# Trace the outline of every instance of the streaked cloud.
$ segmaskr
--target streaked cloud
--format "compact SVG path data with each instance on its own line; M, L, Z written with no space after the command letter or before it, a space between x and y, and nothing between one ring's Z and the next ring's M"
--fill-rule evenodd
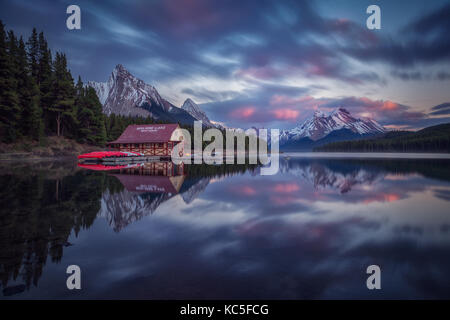
M448 88L450 79L450 44L448 37L450 4L442 0L433 1L425 11L416 1L405 4L389 1L379 1L383 11L383 28L377 32L366 29L364 21L365 13L360 2L350 0L345 3L329 5L325 2L284 0L214 1L204 0L143 1L135 0L103 3L81 0L78 4L82 11L82 30L72 32L65 29L65 9L70 2L39 0L34 2L17 1L0 4L5 24L27 37L34 25L45 32L53 49L65 51L75 78L79 73L84 80L106 81L115 64L121 63L138 77L155 86L163 96L177 106L190 96L203 107L211 118L231 126L267 126L287 128L309 116L317 108L328 110L337 105L342 105L359 115L373 116L385 125L414 127L443 120L443 111L433 110L428 113L431 107L450 100ZM392 15L403 10L404 14Z

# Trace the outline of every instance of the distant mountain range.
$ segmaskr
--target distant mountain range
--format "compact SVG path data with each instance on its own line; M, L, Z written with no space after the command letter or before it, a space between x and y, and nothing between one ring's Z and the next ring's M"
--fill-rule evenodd
M312 117L308 119L298 126L290 130L285 130L281 131L279 141L281 150L290 151L310 150L314 148L334 141L351 140L360 139L380 134L387 132L387 130L373 119L367 118L356 118L348 111L344 108L340 107L327 115L317 110Z
M193 125L194 121L201 120L206 127L216 127L221 129L225 128L210 120L206 114L190 97L178 108L160 95L156 88L135 77L119 63L113 70L107 82L88 82L88 86L94 87L103 106L103 112L108 115L113 114L131 116L151 117L156 120L166 122L176 122L186 125ZM353 116L345 108L339 108L327 115L319 111L315 112L313 116L298 126L290 130L281 130L279 141L281 150L292 150L299 151L312 149L334 141L351 140L359 139L379 134L385 133L386 129L374 120L368 118L360 119ZM234 128L226 128L229 130L241 130Z
M113 70L107 82L96 82L90 81L87 85L94 88L103 106L104 113L108 115L113 114L128 116L132 116L151 117L156 120L168 122L177 122L187 125L193 125L194 121L201 120L205 126L214 126L204 112L191 99L187 99L181 107L177 107L162 97L155 88L134 76L119 63Z

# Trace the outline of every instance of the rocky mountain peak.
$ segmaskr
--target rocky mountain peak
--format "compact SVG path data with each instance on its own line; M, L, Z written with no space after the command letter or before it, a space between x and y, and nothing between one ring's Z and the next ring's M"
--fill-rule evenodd
M181 107L181 109L185 110L187 112L196 119L202 121L204 125L212 127L214 126L203 110L191 99L187 98Z
M107 82L96 82L90 81L87 85L93 87L96 91L100 101L103 106L103 112L108 115L113 113L119 115L132 116L151 117L156 120L174 123L180 123L192 125L195 120L201 120L205 126L214 126L198 105L191 99L187 99L181 109L175 106L163 98L161 96L155 87L134 76L121 64L117 64L113 70Z
M314 113L314 117L316 118L325 117L326 115L322 112L320 110L316 110Z
M355 133L360 135L381 133L387 130L373 119L360 119L355 117L346 109L342 107L339 107L327 115L319 110L315 111L313 116L305 121L303 123L291 130L284 131L282 134L282 139L287 140L298 140L307 137L314 141L321 139L330 133L337 130L344 129L348 129Z

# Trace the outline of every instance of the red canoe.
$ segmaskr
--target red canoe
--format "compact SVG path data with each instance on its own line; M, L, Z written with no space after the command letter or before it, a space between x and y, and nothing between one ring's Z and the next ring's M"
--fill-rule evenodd
M92 152L84 154L78 156L78 159L100 159L112 157L127 157L144 156L140 153L134 152L129 152L109 151L100 151L98 152Z
M78 163L78 167L96 171L105 171L123 169L127 169L137 167L142 165L142 164L114 165L94 164L82 164Z

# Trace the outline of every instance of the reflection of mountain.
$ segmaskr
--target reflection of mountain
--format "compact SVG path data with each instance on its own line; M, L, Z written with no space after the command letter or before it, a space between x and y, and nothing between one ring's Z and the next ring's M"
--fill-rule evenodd
M354 185L364 185L371 184L378 180L382 179L387 174L376 170L367 170L359 166L355 166L349 167L344 164L340 165L336 165L336 161L332 162L328 160L324 161L318 160L303 160L297 159L293 160L280 162L280 172L288 172L289 174L297 176L313 184L315 189L322 189L331 188L340 190L341 193L346 193L350 191Z
M126 189L117 193L110 193L108 190L102 194L101 208L98 216L104 217L117 233L118 232L128 225L154 212L161 203L172 197L164 193L150 195L131 192Z
M102 195L101 207L99 215L105 218L115 231L119 231L131 223L151 214L164 202L178 194L185 178L183 174L183 165L177 166L170 162L150 162L134 168L117 170L118 172L110 175L118 179L125 189L118 192L112 193L107 190Z
M120 180L125 189L120 192L112 193L108 190L103 193L99 215L107 220L114 230L118 232L130 224L141 219L146 216L151 214L164 202L170 199L179 193L184 201L189 204L204 191L211 178L195 179L184 183L184 176L169 177L153 176L138 176L121 174L113 175Z
M166 201L179 194L186 204L192 203L206 188L213 177L238 173L244 173L248 169L255 166L237 165L229 165L213 166L203 165L175 166L171 163L156 162L152 162L133 168L119 170L119 173L110 174L119 180L124 189L118 192L105 191L102 196L101 207L99 215L105 218L114 230L118 232L131 223L155 212L158 207ZM187 173L189 178L185 179L184 173Z
M190 206L186 212L203 209L205 218L215 219L213 214L208 218L209 207L196 207L195 199L201 196L214 205L216 201L235 201L237 209L250 210L252 220L246 224L246 235L274 235L299 235L301 241L308 240L305 247L311 250L317 250L318 241L327 238L332 239L334 249L336 233L325 225L312 226L308 223L301 231L295 224L287 232L271 219L266 219L266 213L279 215L284 213L303 212L311 202L317 200L315 192L311 192L312 186L348 192L355 186L366 185L382 180L371 189L355 188L344 198L327 189L320 196L331 204L338 197L349 203L402 199L404 190L423 191L422 183L429 183L420 176L446 181L436 181L436 186L445 186L450 179L449 160L404 160L301 159L292 157L289 161L280 159L280 176L250 178L251 173L258 172L257 168L249 166L229 165L218 166L186 165L182 172L157 164L119 170L112 174L74 168L66 162L60 164L43 164L33 163L32 167L21 164L0 164L0 287L4 295L15 295L38 283L48 264L60 261L65 253L70 261L75 256L66 247L73 245L76 252L79 242L76 236L90 227L98 215L104 216L114 229L118 230L137 220L156 211L162 203L179 194L180 206L181 198ZM439 200L446 201L450 198L447 188L429 188ZM91 240L98 238L98 228L90 229L97 237L87 237L83 245L89 245ZM266 230L252 216L259 213L267 225ZM206 195L201 193L210 185L211 179L218 181ZM253 189L239 189L244 182L251 182ZM449 229L448 224L440 226L440 232L447 235ZM231 176L243 174L250 171L248 176L226 179ZM199 239L201 244L208 243L202 235ZM283 174L296 175L288 180ZM410 230L407 223L402 233ZM165 209L173 209L170 202ZM176 265L170 259L168 266ZM245 208L243 204L256 204ZM259 239L253 243L265 243ZM443 256L439 250L435 256ZM196 272L198 264L193 264ZM292 257L291 253L282 256ZM168 247L165 242L163 251ZM166 177L160 172L167 172ZM266 245L261 250L268 250ZM214 237L219 233L213 231Z
M211 178L198 178L194 179L191 179L183 185L182 192L181 190L181 195L185 203L189 204L195 200L206 188L210 182Z

